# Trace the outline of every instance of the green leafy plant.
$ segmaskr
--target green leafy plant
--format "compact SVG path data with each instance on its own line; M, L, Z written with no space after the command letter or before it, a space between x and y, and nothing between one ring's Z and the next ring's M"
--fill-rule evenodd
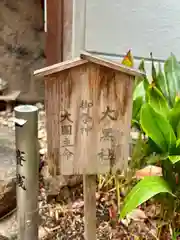
M180 174L180 96L180 65L173 54L166 60L164 66L164 73L160 64L157 72L152 59L152 79L151 83L146 77L136 78L133 96L133 103L132 126L139 130L140 135L144 135L147 137L143 140L144 148L139 155L139 160L144 167L151 163L162 168L162 176L153 176L153 175L145 177L138 182L132 189L125 198L123 207L120 212L120 218L124 218L128 214L134 209L151 198L159 194L163 196L161 199L162 204L164 203L163 199L171 199L172 202L169 206L169 210L174 213L178 209L180 208L180 184L179 180ZM131 167L136 156L136 160L138 156L136 148L135 153L132 157L132 160ZM142 61L139 68L144 71L144 61ZM164 194L166 194L167 198L164 198Z

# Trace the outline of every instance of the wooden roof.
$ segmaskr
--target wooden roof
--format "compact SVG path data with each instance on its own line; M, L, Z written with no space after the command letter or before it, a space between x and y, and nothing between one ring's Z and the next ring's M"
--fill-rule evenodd
M121 72L125 73L129 75L136 76L140 76L145 75L145 73L133 68L127 67L126 66L119 63L102 58L99 57L91 54L87 52L83 52L80 54L80 58L77 58L73 60L70 60L55 64L38 70L34 71L34 76L38 77L42 77L46 76L59 72L75 67L79 66L88 62L92 62L99 65Z

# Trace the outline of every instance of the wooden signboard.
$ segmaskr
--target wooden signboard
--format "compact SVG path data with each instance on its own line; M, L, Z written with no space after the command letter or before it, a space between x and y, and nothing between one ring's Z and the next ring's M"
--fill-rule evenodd
M134 69L128 68L120 64L100 58L85 52L81 54L81 58L57 64L35 71L35 76L45 76L45 102L47 127L48 153L49 164L51 167L51 174L58 174L68 175L79 174L93 174L106 173L111 171L116 172L123 169L127 165L129 151L128 147L129 143L132 103L132 90L134 77L144 74L139 71Z

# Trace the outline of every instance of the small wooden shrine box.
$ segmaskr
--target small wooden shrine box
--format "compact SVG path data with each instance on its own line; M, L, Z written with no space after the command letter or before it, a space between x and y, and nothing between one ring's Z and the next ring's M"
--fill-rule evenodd
M85 52L77 59L57 64L35 71L34 76L45 77L45 101L47 128L48 152L48 157L50 169L52 174L61 174L65 175L82 174L102 174L110 171L115 172L124 168L127 164L129 152L129 142L132 106L132 89L135 76L141 76L143 73L139 71L114 62L103 59Z

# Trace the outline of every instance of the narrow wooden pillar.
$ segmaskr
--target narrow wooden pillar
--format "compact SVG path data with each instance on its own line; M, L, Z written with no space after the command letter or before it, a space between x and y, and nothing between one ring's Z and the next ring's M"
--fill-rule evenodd
M83 175L83 183L84 201L84 212L85 236L85 240L96 240L96 195L95 197L96 191L96 175Z
M48 66L62 61L63 59L63 15L64 13L63 0L47 0L47 7L46 5L47 13L47 21L46 50L47 64Z

